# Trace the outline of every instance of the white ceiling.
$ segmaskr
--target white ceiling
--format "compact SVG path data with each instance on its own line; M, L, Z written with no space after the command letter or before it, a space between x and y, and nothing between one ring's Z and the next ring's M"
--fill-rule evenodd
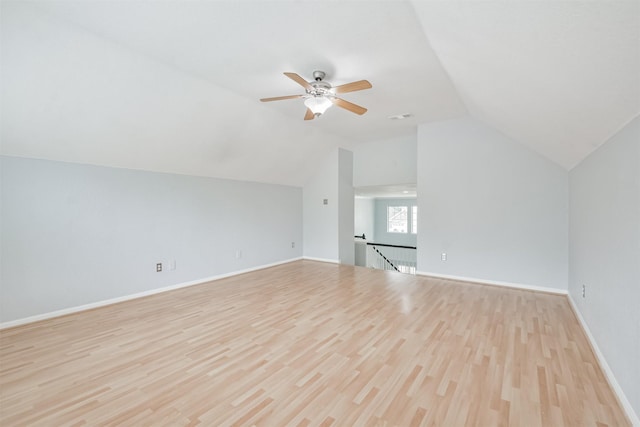
M483 1L461 2L415 2L416 10L434 49L462 99L472 115L565 167L570 169L640 113L640 1Z
M313 171L318 159L337 146L348 148L360 143L414 133L416 125L470 114L569 169L640 112L640 1L597 1L545 2L531 1L332 1L1 1L2 116L2 150L4 154L168 172L295 185L303 185ZM258 98L302 93L302 89L281 72L294 71L310 80L313 69L323 69L334 86L365 78L374 85L370 90L345 94L343 98L370 109L363 117L335 107L317 120L303 122L304 109L301 99L260 104ZM386 117L411 112L413 118L393 121Z

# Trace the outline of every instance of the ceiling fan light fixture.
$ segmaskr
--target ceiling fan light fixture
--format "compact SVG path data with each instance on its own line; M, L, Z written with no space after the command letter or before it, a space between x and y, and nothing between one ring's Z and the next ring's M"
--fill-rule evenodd
M323 96L311 96L304 101L304 105L316 116L319 116L325 113L327 109L333 105L331 101L327 98Z

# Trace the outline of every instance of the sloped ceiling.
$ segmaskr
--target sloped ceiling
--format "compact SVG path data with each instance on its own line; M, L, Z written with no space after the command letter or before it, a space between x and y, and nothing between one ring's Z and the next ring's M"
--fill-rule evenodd
M334 2L309 1L5 1L1 2L2 116L2 154L159 171L303 186L319 158L338 146L349 148L360 143L415 133L416 124L450 119L471 114L569 169L640 112L640 32L638 2L596 1L555 2L487 1L459 2L352 1ZM301 88L281 73L291 70L310 80L315 69L324 70L334 85L368 78L374 89L346 94L344 98L370 109L363 117L334 107L319 119L305 122L302 100L260 103L258 98L301 93ZM388 116L412 112L410 120L390 121Z
M570 169L640 113L640 1L496 1L484 0L469 2L415 1L415 8L430 42L471 115L494 127L566 168Z

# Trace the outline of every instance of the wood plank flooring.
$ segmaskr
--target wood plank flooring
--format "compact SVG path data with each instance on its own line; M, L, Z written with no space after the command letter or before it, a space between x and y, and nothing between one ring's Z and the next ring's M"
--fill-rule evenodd
M0 426L160 425L265 426L395 426L629 426L564 296L448 281L309 261L297 261L285 265L32 324L0 331Z

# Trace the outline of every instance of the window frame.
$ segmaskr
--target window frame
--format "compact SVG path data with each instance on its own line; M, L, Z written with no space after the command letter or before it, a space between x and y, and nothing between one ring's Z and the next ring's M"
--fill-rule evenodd
M386 225L387 233L400 234L409 234L409 226L410 228L409 219L409 207L406 205L387 205L387 216ZM391 209L404 209L405 213L405 217L404 221L405 221L404 231L394 231L390 229L391 213Z
M417 220L417 214L418 206L416 205L412 205L411 208L411 227L410 234L417 234L417 227L418 229Z

